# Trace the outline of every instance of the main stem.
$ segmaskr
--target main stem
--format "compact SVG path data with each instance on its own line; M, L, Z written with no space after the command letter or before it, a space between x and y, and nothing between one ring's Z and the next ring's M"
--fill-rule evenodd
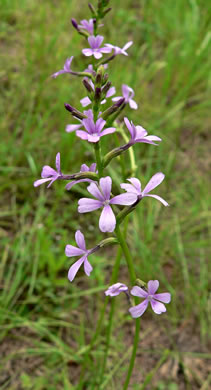
M128 247L126 241L123 236L118 224L117 224L115 232L118 239L123 252L127 263L130 276L131 285L135 282L136 278L135 270L134 269L133 265L133 261ZM123 390L127 390L130 380L134 366L136 355L139 340L140 324L140 318L136 318L136 325L134 338L133 347L132 353L128 370L125 382L123 388ZM134 303L138 303L136 298Z
M99 179L100 178L103 176L103 167L101 155L100 145L100 141L94 144L94 145L96 161L97 165Z

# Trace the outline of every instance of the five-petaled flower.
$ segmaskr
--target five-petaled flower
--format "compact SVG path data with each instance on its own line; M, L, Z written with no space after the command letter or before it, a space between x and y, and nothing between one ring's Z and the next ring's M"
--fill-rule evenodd
M94 183L90 184L87 189L91 195L92 195L97 199L84 198L80 199L78 203L78 209L79 213L85 213L93 211L103 207L99 222L99 227L102 232L113 232L115 228L116 224L116 219L112 209L110 205L114 204L119 205L132 205L137 199L137 195L134 193L126 193L118 195L110 199L111 194L112 180L108 175L107 177L101 178L98 186Z
M51 77L55 78L61 74L65 73L69 73L72 74L71 65L72 61L74 57L72 55L69 59L68 57L64 65L64 68L63 69L58 71L51 75Z
M60 153L57 153L56 158L55 164L56 166L56 170L49 166L44 166L42 170L41 175L42 179L36 180L34 183L34 187L36 187L44 183L49 181L50 182L47 187L48 189L52 184L52 183L62 176L60 165Z
M88 37L88 43L89 41L90 48L86 48L82 50L82 53L86 56L91 56L93 55L96 59L100 59L102 57L102 53L110 53L111 51L112 50L108 47L99 47L101 46L104 39L104 37L99 35L95 36L94 37L93 35Z
M123 48L121 48L117 46L115 46L111 44L106 44L104 45L110 49L110 50L114 50L114 54L115 56L119 54L124 54L122 55L128 56L128 54L126 50L133 44L133 41L130 41L124 45Z
M68 272L68 279L72 282L75 277L75 276L82 264L84 264L84 270L87 276L90 276L90 274L93 268L92 267L88 260L88 256L92 253L93 249L87 250L86 247L84 236L80 231L81 230L77 230L75 234L75 240L78 246L79 247L77 247L70 245L66 245L65 252L66 256L68 257L81 256L70 268Z
M148 134L146 130L142 127L138 125L139 126L135 126L132 121L130 122L125 116L124 120L125 124L130 132L131 138L129 142L131 146L132 145L136 143L146 143L158 146L157 145L155 142L155 141L159 142L163 140L162 139L158 137L153 135L149 136L146 134Z
M85 179L81 179L75 180L67 184L65 188L68 190L69 190L76 184L83 182L89 182L89 183L93 182L93 180L86 178ZM96 169L96 163L93 163L89 168L86 164L82 164L81 167L80 172L97 172Z
M122 96L120 96L112 98L113 101L117 101L123 96L125 99L125 103L128 103L131 109L137 109L138 107L137 103L133 100L133 98L135 94L133 89L125 84L123 84L122 87Z
M131 291L131 294L138 297L145 298L143 302L137 305L130 308L129 310L133 318L141 317L140 316L144 313L148 306L149 302L150 302L152 309L156 314L160 314L164 312L166 312L166 308L164 304L162 303L169 303L171 299L171 294L167 293L155 294L159 286L159 281L157 280L150 280L148 283L148 291L146 291L138 286L134 286Z
M141 199L145 197L152 197L158 200L165 206L169 206L169 205L164 199L157 195L151 194L148 193L158 186L164 180L165 176L163 173L159 172L152 176L152 177L147 184L143 190L142 192L141 189L141 183L138 178L134 178L126 179L132 184L124 183L120 184L121 188L130 193L136 194L139 199Z
M106 123L106 121L101 118L97 118L96 124L94 121L90 116L89 118L85 119L82 120L83 125L85 129L86 130L76 130L76 135L80 138L84 140L88 140L89 142L94 143L98 142L102 136L113 133L117 130L113 127L107 128L103 130L104 127Z
M112 285L105 291L105 295L107 296L111 296L111 297L119 295L122 292L126 292L128 291L128 287L125 284L121 283L117 282L119 283L116 283Z

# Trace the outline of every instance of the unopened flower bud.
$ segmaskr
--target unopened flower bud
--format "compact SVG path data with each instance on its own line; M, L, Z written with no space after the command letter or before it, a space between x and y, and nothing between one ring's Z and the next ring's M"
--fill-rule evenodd
M82 120L83 119L87 118L86 115L85 115L73 107L69 104L65 103L65 107L67 111L68 111L75 117Z
M83 80L83 83L85 87L89 93L92 93L92 89L89 83L85 77Z
M98 16L97 15L97 13L94 7L91 3L88 3L88 6L90 10L94 17Z
M108 13L110 12L112 8L111 7L107 9L103 12L103 17Z
M111 115L117 111L118 111L118 110L122 105L125 101L125 98L122 98L120 99L114 104L102 113L101 117L105 120Z
M102 84L103 78L105 71L104 67L102 65L98 67L97 71L96 80L96 84L97 86L101 86Z
M95 101L99 101L101 97L101 88L100 87L96 87L95 92Z
M78 25L76 20L73 18L72 17L71 21L74 28L78 31L79 31Z
M105 96L106 94L110 88L112 84L110 81L106 83L102 89L102 92Z

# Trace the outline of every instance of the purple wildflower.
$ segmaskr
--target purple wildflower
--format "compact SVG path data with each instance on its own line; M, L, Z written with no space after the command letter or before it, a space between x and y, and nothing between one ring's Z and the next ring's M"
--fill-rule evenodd
M78 25L78 28L85 30L91 35L93 35L94 31L94 24L93 19L86 20L84 19L79 22L82 23Z
M136 194L139 199L141 199L144 197L152 197L158 200L165 206L169 206L169 205L164 199L157 195L151 194L148 193L158 186L164 180L165 176L163 173L159 172L152 176L152 177L149 181L145 187L143 191L141 191L141 183L137 178L133 178L127 179L131 184L126 183L120 184L121 188L130 193Z
M85 107L91 104L92 102L87 95L86 97L80 100L80 104L81 103L83 107ZM112 96L116 93L116 91L115 87L111 87L107 92L105 97L108 98ZM90 80L86 79L86 80L89 84L93 91L95 90L95 88L93 82ZM102 100L101 104L105 104L106 103L106 99Z
M167 293L155 294L159 286L159 281L157 280L150 280L148 283L148 291L146 291L138 286L134 286L131 291L131 294L138 297L145 298L143 302L140 304L130 308L129 310L133 318L135 318L139 317L144 313L148 306L149 302L150 302L152 309L156 314L160 314L164 312L166 312L166 308L164 304L162 303L169 303L171 300L171 294Z
M51 75L51 77L55 78L61 74L65 73L69 73L72 74L71 65L72 61L74 57L72 55L69 59L68 57L64 65L64 68L62 70L58 71L55 73Z
M104 127L106 123L106 121L101 118L97 119L96 124L94 121L90 116L89 118L85 119L82 120L83 125L85 129L86 130L76 130L76 135L80 138L84 140L88 140L90 142L95 143L99 141L101 137L115 132L116 128L113 127L107 128L103 130Z
M71 245L67 245L65 249L65 253L67 257L80 256L82 255L70 268L68 272L68 279L69 279L71 283L75 277L75 276L82 264L84 264L84 270L87 276L90 276L90 274L93 268L92 267L88 260L88 256L92 253L92 249L87 251L84 236L80 231L81 230L77 230L75 234L75 240L78 246L79 247L76 247Z
M99 227L102 232L113 232L115 228L116 224L116 219L114 214L110 205L112 204L123 205L130 205L134 203L137 199L137 195L133 193L121 194L114 197L110 199L111 194L112 180L109 176L100 179L99 187L94 183L90 184L87 189L91 195L92 195L97 199L84 198L80 199L78 203L78 209L79 213L85 213L93 211L103 207L99 222Z
M82 50L82 53L86 56L91 56L93 55L96 59L100 59L102 57L102 53L110 53L111 49L108 47L100 47L104 39L104 37L99 35L95 36L89 36L88 41L89 43L91 48L87 48Z
M155 141L159 142L163 140L162 139L154 135L150 136L146 135L148 134L146 130L143 127L139 126L135 126L132 121L130 122L125 116L124 120L125 124L130 132L131 138L129 143L132 145L136 143L146 143L154 145L158 145L153 141Z
M90 183L94 181L92 180L87 178L85 179L81 179L73 181L67 184L65 188L68 190L69 190L76 184L83 182L88 182ZM91 164L90 169L86 164L82 164L81 167L80 172L97 172L96 169L96 163L92 163L94 164Z
M52 183L62 176L62 175L60 167L60 153L57 153L56 158L55 164L56 166L56 170L52 168L49 166L45 166L43 167L41 175L42 179L36 180L34 183L34 187L36 187L46 182L50 181L50 182L47 187L48 189L52 184Z
M133 41L131 41L127 43L122 47L124 48L120 48L117 46L115 46L111 44L106 44L105 46L111 49L112 50L114 50L114 54L115 56L119 54L124 54L122 55L128 56L128 53L126 51L133 43Z
M122 96L120 96L112 98L113 101L117 101L118 100L123 96L125 99L125 103L129 103L129 105L131 108L132 109L137 109L138 107L137 103L133 100L133 98L135 94L133 89L125 84L123 84L122 87Z
M125 284L121 283L116 283L112 285L105 291L105 295L107 296L111 296L111 297L119 295L121 292L125 292L128 291L128 287Z

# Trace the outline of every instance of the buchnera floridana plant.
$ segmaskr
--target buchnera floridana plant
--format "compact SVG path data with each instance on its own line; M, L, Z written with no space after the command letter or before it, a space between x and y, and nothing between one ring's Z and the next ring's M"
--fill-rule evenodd
M61 170L60 153L56 154L55 168L44 166L39 180L35 181L34 186L36 187L46 183L48 188L57 180L67 181L66 190L70 191L74 185L82 184L87 190L87 196L82 198L78 202L78 213L96 213L99 217L99 226L95 227L103 233L110 233L109 238L108 236L91 248L85 239L84 232L77 230L75 234L75 246L66 243L65 253L68 258L75 257L74 261L70 263L68 275L69 282L73 283L79 269L82 268L87 276L91 275L93 269L92 264L92 254L110 245L119 245L118 253L115 261L109 286L105 293L105 302L94 334L89 347L93 347L100 333L105 313L105 307L110 301L110 296L114 301L121 292L127 296L129 314L136 320L136 326L131 358L123 388L127 390L133 369L139 338L140 318L150 305L155 314L161 314L167 311L165 305L169 303L171 299L170 292L158 293L159 280L151 280L146 283L140 280L134 269L133 259L127 244L127 216L143 203L158 201L168 207L168 202L152 191L161 184L165 176L162 172L155 172L149 181L143 188L139 178L135 176L136 167L133 147L141 149L143 143L149 144L149 147L155 147L162 141L160 137L149 134L140 124L136 125L126 117L120 123L119 116L123 117L123 110L128 106L133 110L137 110L138 106L134 99L134 91L130 86L123 84L120 96L115 97L116 89L109 80L109 69L119 56L128 56L133 42L122 42L121 48L107 42L101 34L103 25L101 21L112 8L107 8L110 0L99 0L96 9L90 3L88 5L92 15L91 19L78 22L74 19L71 20L73 26L84 40L84 48L82 52L84 60L84 71L75 70L73 56L67 58L62 69L51 75L55 78L63 74L67 77L78 77L85 89L84 97L80 97L79 109L65 102L65 108L70 114L74 122L66 126L66 132L75 132L78 141L93 147L93 161L89 167L86 158L77 173L65 174ZM122 180L117 194L113 193L112 178L108 174L107 168L117 157L119 164L121 154ZM122 252L124 256L128 273L128 279L125 284L118 281L119 266ZM110 138L110 142L106 144L117 146L103 155L101 145L106 137ZM102 377L105 370L110 338L108 324L107 340L102 373ZM113 313L109 319L111 323ZM126 161L127 167L123 166Z

